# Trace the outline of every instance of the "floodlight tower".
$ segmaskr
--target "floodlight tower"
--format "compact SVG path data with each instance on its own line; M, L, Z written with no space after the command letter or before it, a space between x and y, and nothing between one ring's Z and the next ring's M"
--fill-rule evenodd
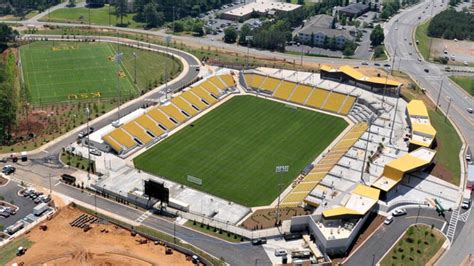
M289 169L289 165L278 165L280 166L276 166L276 170L275 171L276 173L280 173L280 179L279 186L280 190L279 192L277 208L276 219L276 226L278 227L280 223L280 219L281 213L280 208L282 189L282 184L283 186L282 179L283 173L287 173Z
M365 167L367 154L368 147L370 140L370 132L372 123L375 121L375 116L373 115L371 115L368 120L368 134L367 141L364 154L363 163L361 170L361 174L360 178L363 184L364 183L365 183L363 176L364 176Z
M115 61L117 65L117 77L116 75L117 83L117 90L119 99L118 103L117 112L117 122L116 120L117 125L120 125L120 113L121 99L120 80L119 71L120 73L120 66L123 59L123 53L117 53L115 56Z

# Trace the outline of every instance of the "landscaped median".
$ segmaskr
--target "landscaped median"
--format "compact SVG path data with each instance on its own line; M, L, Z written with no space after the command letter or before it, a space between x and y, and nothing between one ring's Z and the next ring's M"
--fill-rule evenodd
M436 255L442 246L446 239L444 235L432 225L431 226L422 224L414 225L408 228L406 232L383 258L380 262L380 265L425 265Z
M428 20L417 27L415 31L415 41L413 45L417 45L419 51L425 60L429 60L430 56L430 38L427 34L427 31L429 24L430 21ZM416 41L418 41L418 44L416 44Z
M474 96L474 77L470 76L450 76L449 78L459 86L466 91L469 95Z

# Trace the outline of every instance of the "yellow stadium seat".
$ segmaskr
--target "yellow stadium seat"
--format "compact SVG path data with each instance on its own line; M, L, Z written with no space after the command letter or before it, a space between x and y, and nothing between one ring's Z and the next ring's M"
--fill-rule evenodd
M196 96L190 91L185 91L181 96L186 100L192 104L197 107L201 110L203 110L207 108L207 105L203 102L202 102L200 98Z
M124 132L121 128L116 128L118 129L115 129L107 135L109 135L114 139L120 144L127 148L128 149L135 147L137 144L130 135Z
M178 96L171 99L171 102L179 108L184 111L191 116L195 115L198 111L191 106L191 104L190 104L184 100L181 96Z
M158 123L170 130L176 126L176 124L171 121L165 113L160 110L161 108L162 110L164 106L157 108L152 108L148 111L147 115L149 116ZM180 114L180 116L179 117L175 117L171 115L170 116L174 118L177 122L181 122L185 120L184 115ZM183 120L180 120L181 117L183 117Z
M159 109L161 110L169 116L176 120L180 123L181 123L188 119L187 118L178 108L173 105L170 104L165 106L160 106Z
M326 103L322 108L322 109L330 111L336 113L338 112L342 105L346 96L346 95L334 92L331 92L326 101Z
M260 89L260 85L261 85L265 78L265 77L260 75L254 74L246 74L244 75L247 85L250 86L252 88L256 89Z
M292 193L297 192L304 192L308 193L319 183L317 182L309 182L303 181L293 188Z
M121 153L123 150L122 145L119 143L109 135L105 135L104 137L103 135L103 140L109 144L117 153Z
M131 135L142 142L142 144L146 144L152 141L152 138L146 131L133 121L132 121L123 125L121 128L126 131Z
M217 86L220 90L224 90L226 87L226 86L217 76L213 76L211 77L207 80Z
M281 80L276 79L271 77L267 77L264 81L260 86L260 88L269 91L273 91L277 88L281 81Z
M348 114L355 101L355 97L351 96L347 96L347 98L344 103L340 111L340 113L345 115Z
M146 115L143 115L134 120L134 121L144 128L149 131L156 137L157 137L161 135L165 132L162 128L157 125L155 121L154 121Z
M223 80L227 88L232 87L234 87L236 85L234 80L232 76L233 75L227 74L220 76L221 80Z
M200 84L203 88L216 97L216 98L220 96L221 94L218 88L210 82L208 81L206 81Z
M329 91L317 88L313 91L306 103L306 105L316 108L321 108L321 106L324 102L329 93Z
M285 100L287 100L290 96L297 85L296 83L286 81L282 81L282 82L276 91L273 96L280 99Z
M209 92L200 86L199 86L191 89L192 92L196 94L196 95L202 99L203 99L208 103L212 105L213 104L217 101L214 97L211 96Z
M311 87L304 85L298 85L293 93L293 94L289 100L292 102L298 103L300 104L304 104L306 99L310 93L312 89Z

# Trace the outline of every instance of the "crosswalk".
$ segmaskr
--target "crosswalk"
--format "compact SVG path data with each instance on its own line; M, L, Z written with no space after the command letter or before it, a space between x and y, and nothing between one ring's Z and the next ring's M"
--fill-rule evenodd
M18 183L19 185L23 185L22 184L26 187L33 187L35 186L31 183L27 181L21 180L15 177L13 177L10 179L14 182Z
M463 222L467 222L469 216L471 211L471 208L468 209L468 210L463 213L459 216L459 220Z
M447 236L452 242L455 234L456 228L459 218L459 208L457 208L453 210L449 224L447 231Z
M141 223L153 214L149 211L148 211L144 213L139 217L135 220L136 222Z

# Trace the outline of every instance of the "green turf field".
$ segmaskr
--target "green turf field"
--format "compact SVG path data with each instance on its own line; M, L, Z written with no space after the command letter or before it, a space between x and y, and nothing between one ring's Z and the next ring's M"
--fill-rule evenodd
M309 110L289 108L284 104L251 96L237 96L193 123L193 126L188 126L134 159L135 167L143 170L209 193L246 206L260 206L270 204L279 194L279 177L275 172L275 165L289 165L289 172L283 176L284 187L287 187L303 168L314 160L344 129L348 125L343 119ZM203 185L199 186L187 181L187 174L203 179Z
M117 96L117 74L119 69L125 73L127 72L122 66L118 67L116 63L113 61L114 49L111 44L99 43L59 42L36 42L23 46L20 49L23 71L23 76L30 92L32 104L40 104L60 102L72 100L85 100L93 98L108 98ZM126 74L125 76L120 78L120 86L122 96L136 95L137 91L132 83L130 76Z

